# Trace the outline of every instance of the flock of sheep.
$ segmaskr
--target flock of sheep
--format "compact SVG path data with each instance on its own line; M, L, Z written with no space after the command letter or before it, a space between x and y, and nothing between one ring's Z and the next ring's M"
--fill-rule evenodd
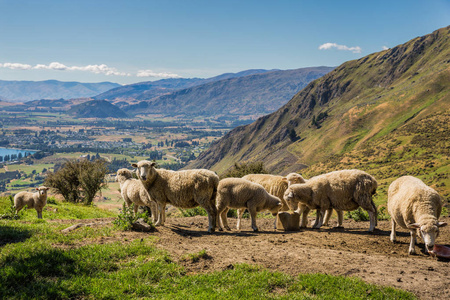
M312 228L319 228L328 222L333 209L338 213L338 227L342 227L343 211L351 211L361 207L368 212L370 220L369 232L372 232L377 224L377 210L372 198L377 188L377 180L367 173L359 170L342 170L320 175L307 180L297 173L291 173L285 177L265 174L255 174L247 175L242 178L228 178L220 180L214 172L204 169L173 171L155 168L155 163L144 160L133 165L139 179L134 179L130 170L122 169L117 171L116 181L120 183L121 194L125 202L129 207L133 202L135 214L139 205L150 207L155 225L164 225L166 204L185 209L200 206L207 211L209 223L208 232L213 233L216 228L230 230L227 220L227 213L230 208L238 209L237 230L241 229L241 217L246 208L250 213L252 230L258 231L256 224L256 214L260 211L269 211L275 216L280 212L292 210L301 217L297 227L307 227L307 214L314 208L316 211L316 219ZM411 241L408 254L414 254L417 232L421 235L427 251L432 251L440 228L448 223L438 221L442 207L442 199L438 193L418 179L411 176L404 176L395 180L389 187L387 205L392 224L391 241L395 242L397 225L411 231ZM42 218L42 208L46 205L47 187L39 187L37 193L21 192L14 197L15 208L17 212L26 205L37 210L39 218Z

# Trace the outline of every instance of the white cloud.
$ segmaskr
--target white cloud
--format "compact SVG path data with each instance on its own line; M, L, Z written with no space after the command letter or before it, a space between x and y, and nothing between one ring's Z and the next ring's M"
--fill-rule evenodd
M149 77L168 78L179 78L182 77L176 74L163 72L158 73L151 70L139 70L136 76L139 77Z
M2 66L4 68L14 69L17 70L28 70L32 68L32 66L27 64L15 63L3 63Z
M386 46L382 46L382 50L386 50L390 49L390 48Z
M0 68L6 68L18 70L44 70L67 71L79 71L90 72L96 74L103 74L109 76L113 75L116 76L130 76L145 77L168 78L180 78L181 76L172 73L166 72L155 72L151 70L138 70L137 74L133 74L125 72L118 71L116 68L107 66L106 64L98 64L82 66L68 66L58 62L52 62L48 65L42 64L37 64L34 66L28 64L14 63L0 63Z
M362 49L358 46L353 47L349 47L345 45L341 45L334 43L326 43L321 45L320 45L318 49L321 50L330 50L328 49L336 48L337 50L346 51L350 51L354 53L361 53Z

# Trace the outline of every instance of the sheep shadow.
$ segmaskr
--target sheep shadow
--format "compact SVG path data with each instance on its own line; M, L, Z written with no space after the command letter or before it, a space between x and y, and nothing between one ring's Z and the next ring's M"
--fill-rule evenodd
M216 228L215 233L208 233L206 228L202 231L192 230L190 226L182 225L171 225L169 229L173 232L181 236L186 237L194 237L211 236L215 235L224 236L236 236L251 237L257 236L263 234L274 234L276 235L289 233L285 231L256 231L256 232L249 230L243 230L239 231L233 228L231 231L226 230L220 231Z
M32 236L32 231L28 230L29 229L18 228L10 226L4 225L0 225L0 247L2 247L8 244L23 242L25 241Z
M357 228L347 228L343 227L337 228L327 228L321 227L320 229L306 228L301 228L301 231L308 231L315 232L313 231L324 232L329 232L331 233L336 232L352 234L359 235L372 236L370 235L385 236L390 236L391 232L390 230L384 230L376 228L375 228L373 232L369 232L368 230L365 230ZM407 232L402 232L396 231L397 236L405 237L409 237L411 233Z

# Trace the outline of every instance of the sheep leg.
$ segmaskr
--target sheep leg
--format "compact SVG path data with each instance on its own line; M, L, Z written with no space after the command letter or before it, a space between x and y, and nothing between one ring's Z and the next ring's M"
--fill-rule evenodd
M395 221L391 218L391 228L390 241L394 243L396 242L396 225Z
M415 229L410 231L411 237L411 239L409 249L409 254L412 255L416 254L415 250L415 246L417 233Z
M224 227L227 231L231 231L231 230L228 224L227 219L227 214L229 210L229 209L227 206L222 212L220 216L221 219Z
M329 226L329 220L332 214L333 209L331 208L326 210L323 224L325 226Z
M323 209L317 209L316 212L316 218L315 222L313 226L313 228L318 229L322 226L323 222L323 218L325 213L325 210Z
M255 208L251 207L252 208L248 208L250 216L251 216L251 226L254 232L257 232L258 230L257 226L256 225L256 215L257 213Z
M39 219L42 219L42 210L37 210L37 215Z
M158 211L159 209L158 215L158 219L156 223L155 222L155 226L160 226L158 225L164 226L165 216L165 203L158 202Z
M150 204L150 208L152 216L151 217L153 223L156 223L157 219L158 209L157 204L153 201L151 201Z
M300 228L305 228L307 227L307 223L308 219L307 218L310 211L310 208L305 205L299 205L298 207L298 211L301 216Z
M228 222L226 220L226 213L224 218L223 214L222 216L222 212L227 210L227 206L222 203L224 202L219 202L216 207L217 213L216 225L217 225L219 231L223 231L223 227L226 223L224 222ZM230 230L228 227L227 230Z
M377 221L376 210L375 212L371 211L368 211L370 222L369 232L373 232L377 223Z
M242 216L245 211L245 208L241 208L237 210L238 217L237 224L237 230L241 230L241 222Z
M337 212L338 218L338 225L334 227L337 228L342 228L343 226L344 212L339 210L335 211Z
M208 230L209 233L213 233L215 231L217 220L218 212L216 206L213 204L208 204L210 203L201 206L207 211L208 215L208 219L209 223Z
M134 205L133 209L134 213L134 216L138 216L137 215L139 207L139 205L135 204Z

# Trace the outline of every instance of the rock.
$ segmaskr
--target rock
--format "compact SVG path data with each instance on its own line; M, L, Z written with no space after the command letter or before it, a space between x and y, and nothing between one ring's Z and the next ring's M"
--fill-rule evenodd
M146 232L150 232L154 230L154 227L148 224L141 218L132 224L132 226L133 230L138 231Z
M277 230L288 231L299 231L299 226L300 216L298 213L294 212L279 212L277 215L277 221L276 226Z

